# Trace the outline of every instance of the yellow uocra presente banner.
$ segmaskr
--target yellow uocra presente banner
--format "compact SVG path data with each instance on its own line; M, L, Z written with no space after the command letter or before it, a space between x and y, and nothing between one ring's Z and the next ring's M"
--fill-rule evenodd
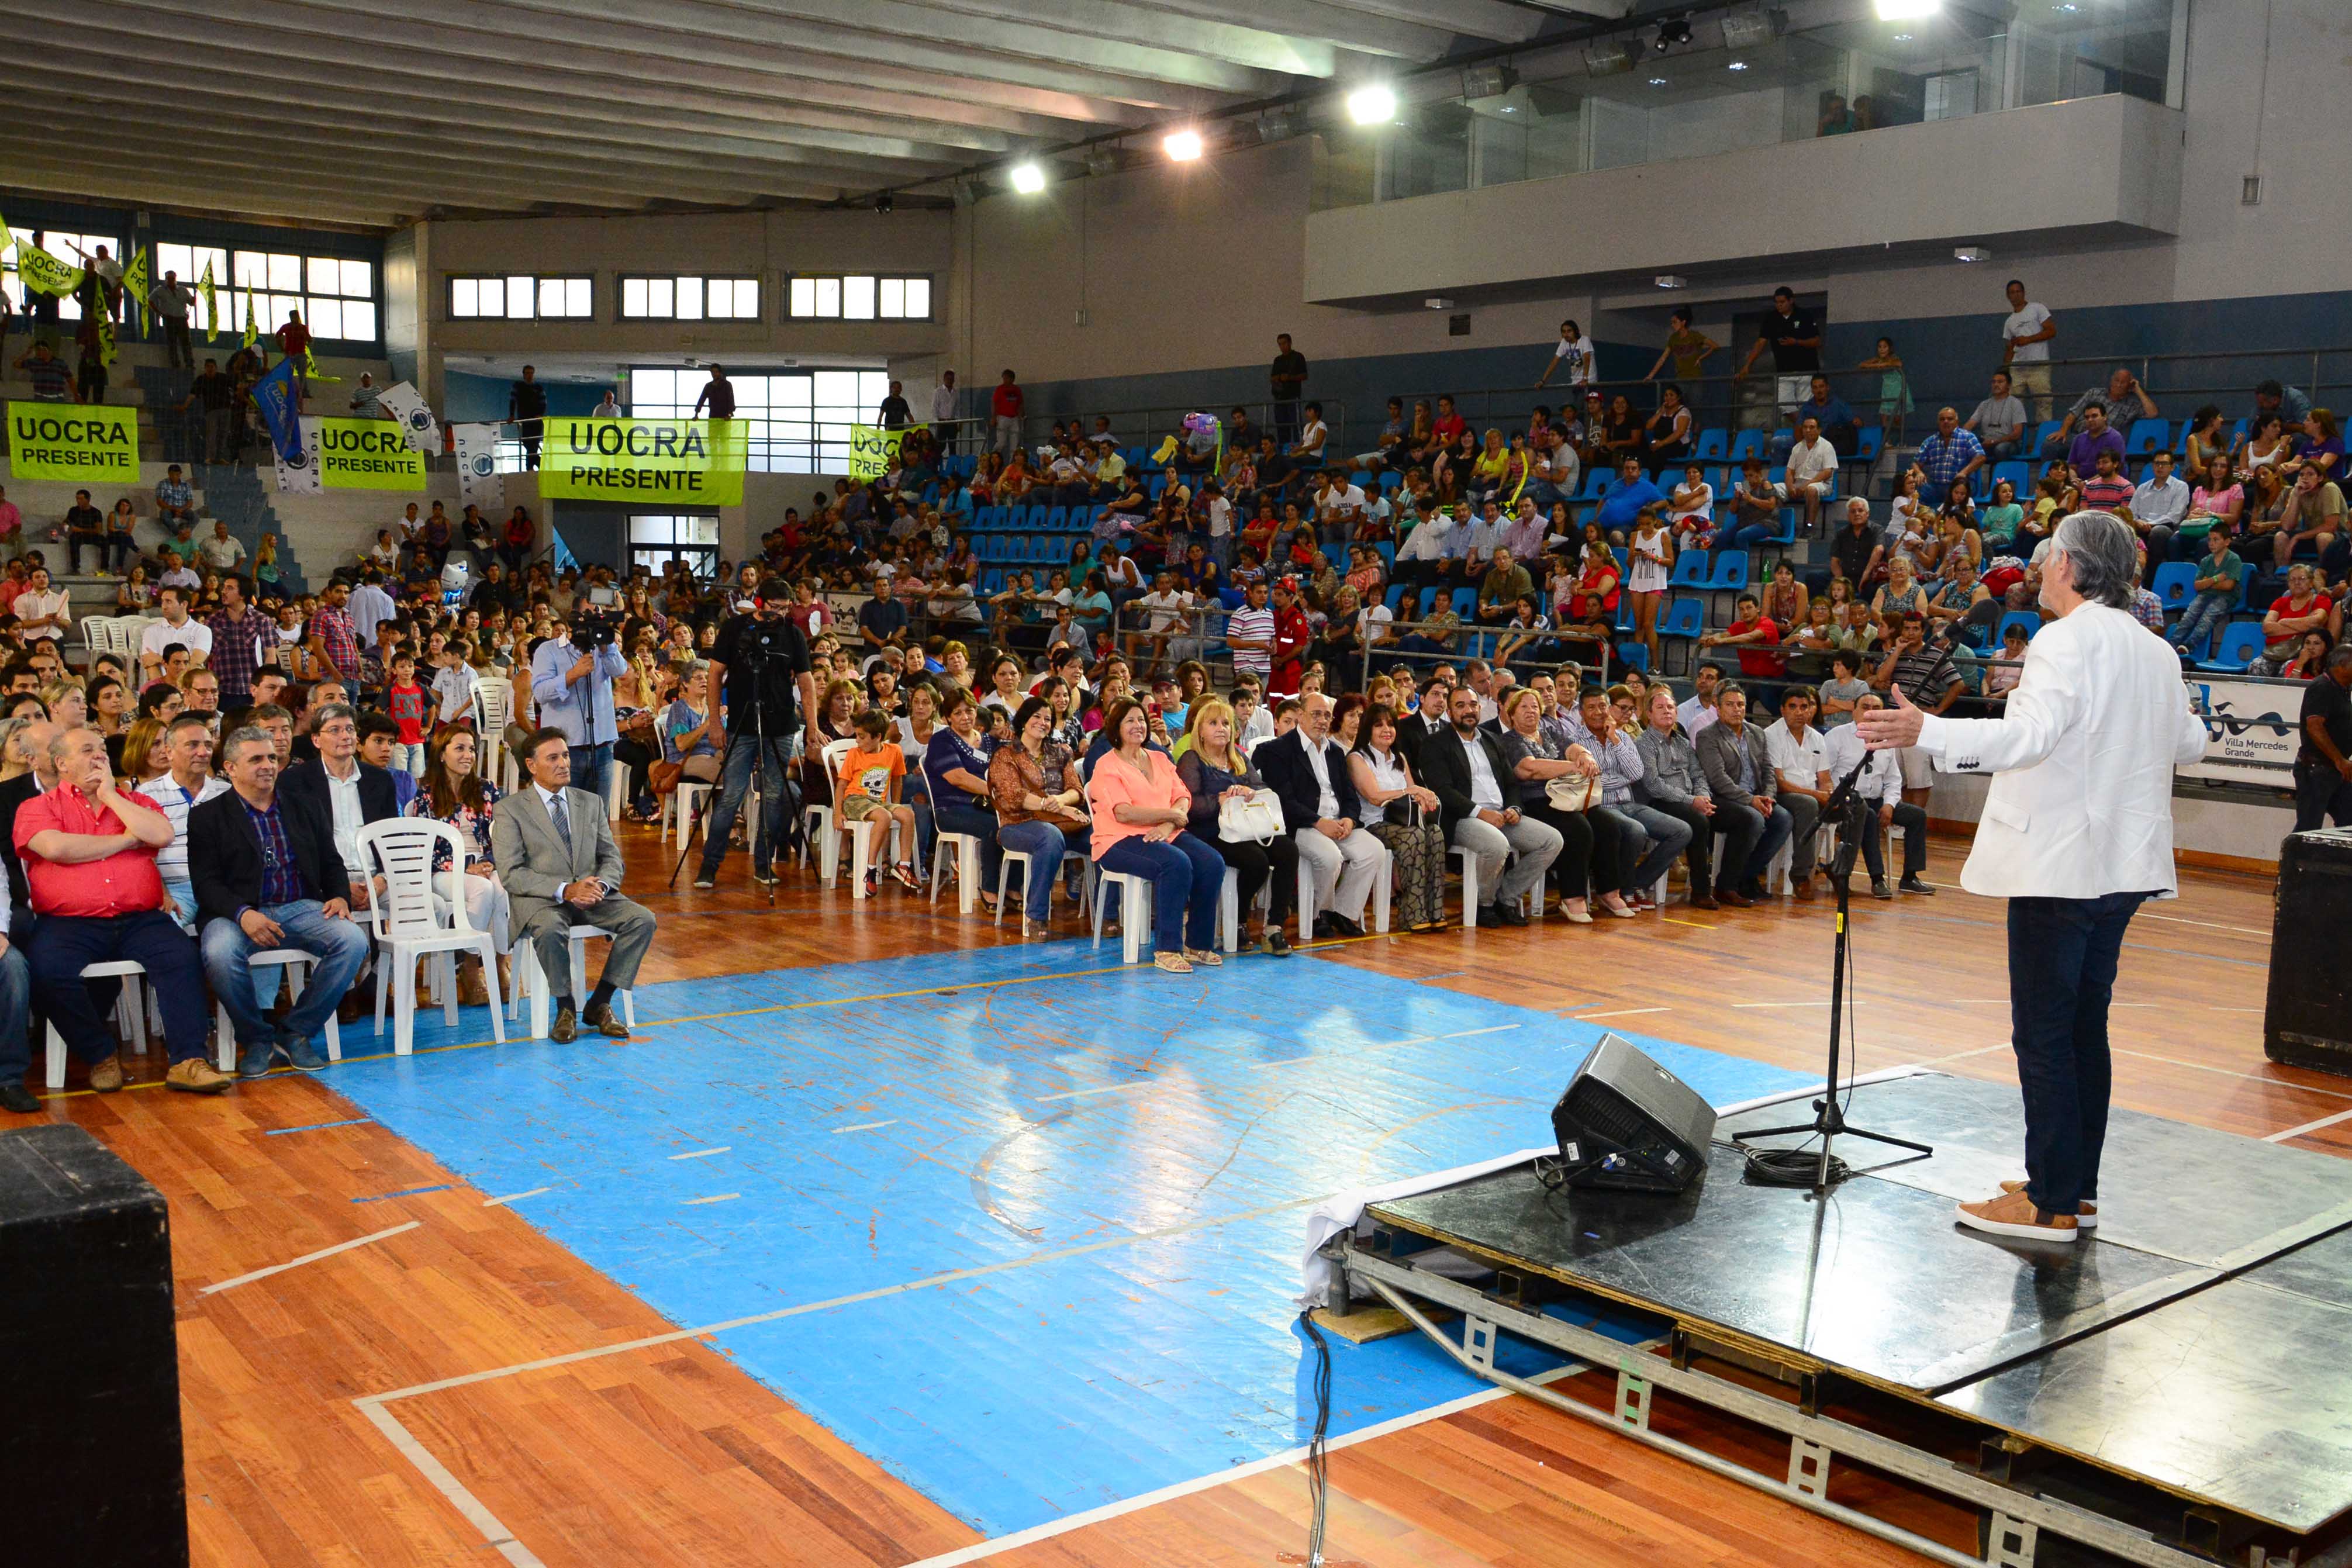
M7 430L11 474L23 480L53 479L134 486L139 480L137 411L128 406L80 405L16 400L8 405Z
M847 462L847 478L859 481L884 479L897 462L904 431L854 424Z
M543 444L539 479L541 497L636 503L657 499L702 507L740 505L749 444L744 421L650 418L547 417L543 421Z
M323 488L422 491L427 487L424 456L407 446L401 426L387 420L320 417L320 481Z

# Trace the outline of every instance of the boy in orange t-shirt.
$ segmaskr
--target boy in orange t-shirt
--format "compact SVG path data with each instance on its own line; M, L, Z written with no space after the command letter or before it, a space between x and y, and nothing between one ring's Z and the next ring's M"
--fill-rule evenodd
M911 807L899 802L906 765L903 752L889 737L890 719L878 709L870 709L856 717L856 742L841 760L835 792L836 810L843 824L859 822L879 816L891 819L898 853L889 870L895 881L911 890L918 886L910 861L916 841L916 819ZM878 890L878 868L867 871L866 891L870 897Z

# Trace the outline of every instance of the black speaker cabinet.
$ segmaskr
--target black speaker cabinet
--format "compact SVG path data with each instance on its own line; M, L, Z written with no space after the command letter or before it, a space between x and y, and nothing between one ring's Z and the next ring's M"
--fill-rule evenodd
M1717 1117L1713 1108L1691 1088L1614 1033L1603 1035L1580 1065L1551 1115L1569 1183L1571 1186L1672 1194L1684 1190L1704 1173Z
M2345 942L2352 931L2352 828L2334 828L2289 835L2282 847L2264 1025L2266 1056L2274 1062L2352 1076L2352 966L2345 961Z
M53 1123L0 1132L0 1477L6 1477L8 1500L0 1531L0 1561L26 1564L105 1564L111 1568L179 1568L189 1561L167 1215L164 1199L149 1183L81 1128Z

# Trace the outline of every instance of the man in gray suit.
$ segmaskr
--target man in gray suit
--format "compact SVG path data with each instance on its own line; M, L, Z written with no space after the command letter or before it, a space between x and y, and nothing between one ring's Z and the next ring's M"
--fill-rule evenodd
M1743 864L1734 860L1728 847L1716 890L1718 901L1738 909L1765 897L1764 874L1780 846L1790 838L1794 826L1791 811L1778 802L1778 781L1762 729L1747 722L1748 694L1740 685L1726 682L1717 692L1717 720L1694 741L1694 750L1722 823L1717 831L1747 835L1753 845Z
M572 759L567 737L560 730L542 728L530 736L521 756L532 784L500 800L493 812L493 855L509 894L515 933L534 944L541 971L558 991L551 1037L561 1044L574 1039L580 1020L611 1038L627 1038L628 1031L610 1005L614 991L633 987L637 969L653 939L656 919L647 909L618 894L624 866L600 797L569 786ZM614 932L611 953L583 1012L577 1012L572 993L569 929L577 923L598 926Z

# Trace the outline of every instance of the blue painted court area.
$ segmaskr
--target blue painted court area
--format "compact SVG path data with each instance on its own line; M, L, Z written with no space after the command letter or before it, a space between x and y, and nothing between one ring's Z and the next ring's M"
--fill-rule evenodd
M486 1013L468 1009L454 1035L422 1018L415 1057L348 1058L327 1081L491 1196L530 1192L516 1211L684 1328L799 1309L716 1339L745 1369L942 1505L991 1535L1025 1528L1296 1447L1311 1428L1307 1351L1293 1322L1305 1214L1323 1195L1546 1142L1549 1107L1600 1027L1314 958L1247 960L1184 978L1117 966L1075 942L648 986L637 995L638 1038L434 1051L488 1036ZM1334 1342L1335 1435L1423 1409L1480 1386L1413 1335L1356 1347ZM1793 1074L1709 1051L1646 1039L1643 1045L1719 1105L1802 1085Z

